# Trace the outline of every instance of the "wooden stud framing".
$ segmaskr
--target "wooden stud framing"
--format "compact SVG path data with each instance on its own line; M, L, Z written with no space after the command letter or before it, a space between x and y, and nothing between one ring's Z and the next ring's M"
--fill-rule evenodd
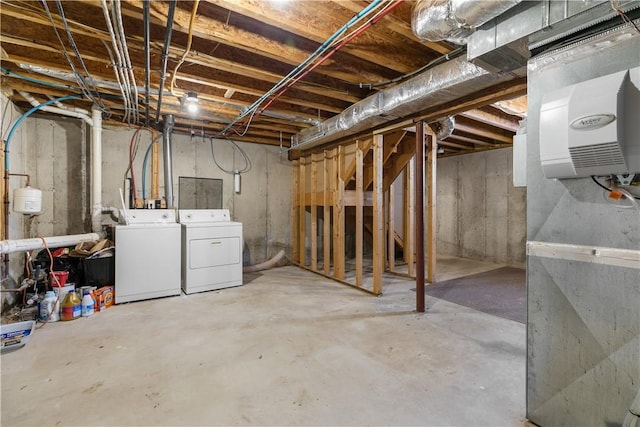
M387 209L388 215L387 232L388 230L387 245L388 269L391 273L395 271L395 226L394 193L394 189L392 184L387 192L387 201L388 204Z
M330 271L331 239L331 220L330 197L331 188L330 184L329 163L328 150L325 150L323 156L323 270L325 275L329 275Z
M292 178L293 179L292 188L292 259L294 263L300 263L299 248L300 247L299 240L299 220L300 216L299 211L300 207L299 196L300 191L299 188L299 178L300 172L299 163L298 159L293 161Z
M334 277L340 280L344 280L345 268L345 224L344 203L343 199L344 191L344 182L342 178L344 158L344 146L339 146L334 151L334 157L333 161L334 169L333 173L335 186L334 201L334 264Z
M374 135L373 140L373 231L373 292L377 294L382 294L382 277L384 269L384 260L385 256L384 247L384 218L383 195L383 145L384 135Z
M415 208L415 156L407 165L405 172L404 199L405 207L404 211L405 215L404 220L404 259L408 268L408 274L415 277L415 220L414 216Z
M299 257L301 265L306 265L306 199L306 170L305 165L306 159L302 157L299 162L299 170L300 168L299 177L299 221Z
M316 202L317 189L318 185L317 172L317 163L314 155L310 156L311 164L311 203L310 201L311 215L311 269L317 270L317 237L318 233L317 222L317 214L318 212Z
M429 143L427 177L427 255L428 259L427 268L427 280L430 284L435 282L436 258L436 229L437 225L436 204L437 150L437 139L435 135L429 133L428 138Z
M361 287L363 284L363 242L364 236L363 232L364 214L363 210L364 206L363 176L364 160L364 143L361 141L357 141L357 144L355 156L355 162L356 166L355 170L356 180L356 243L356 286Z

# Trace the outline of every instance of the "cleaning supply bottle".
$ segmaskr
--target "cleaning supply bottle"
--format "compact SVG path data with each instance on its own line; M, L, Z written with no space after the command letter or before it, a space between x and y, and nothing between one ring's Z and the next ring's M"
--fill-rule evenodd
M91 295L91 293L89 290L85 290L84 295L81 302L82 306L81 307L81 316L84 317L88 317L94 314L94 300Z
M39 317L39 322L55 322L59 320L59 305L57 300L56 295L53 291L47 291L45 294L45 298L40 302Z
M62 310L61 320L66 321L77 319L81 316L81 301L73 289L67 295L64 300L61 306Z

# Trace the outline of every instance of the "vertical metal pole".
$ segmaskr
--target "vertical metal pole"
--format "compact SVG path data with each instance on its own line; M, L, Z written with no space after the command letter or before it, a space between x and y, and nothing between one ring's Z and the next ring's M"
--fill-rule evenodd
M165 115L164 118L163 145L164 175L165 195L167 204L167 208L174 208L172 169L172 159L171 138L174 122L174 115Z
M425 264L424 241L424 162L425 158L424 137L424 123L420 121L416 123L416 158L415 181L415 236L416 266L416 311L420 313L425 313Z

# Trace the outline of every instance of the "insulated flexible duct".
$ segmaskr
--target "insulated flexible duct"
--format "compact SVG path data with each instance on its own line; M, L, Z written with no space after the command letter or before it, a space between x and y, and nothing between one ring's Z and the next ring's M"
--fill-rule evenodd
M459 44L466 44L466 38L473 33L474 29L503 13L520 2L520 0L419 0L414 7L412 15L412 27L414 34L422 40L433 41L447 40Z
M429 123L429 127L436 133L436 138L440 141L445 139L449 137L453 132L455 128L455 118L452 116L448 116L433 123Z

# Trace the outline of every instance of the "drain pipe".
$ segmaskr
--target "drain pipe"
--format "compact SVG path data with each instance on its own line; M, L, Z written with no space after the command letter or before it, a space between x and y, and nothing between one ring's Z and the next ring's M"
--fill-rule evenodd
M93 123L91 137L91 149L90 153L91 159L91 190L90 194L91 206L91 224L93 233L101 231L102 207L102 144L101 140L102 132L102 114L100 108L94 104L92 108L92 121Z
M97 233L91 233L71 235L46 237L42 238L46 241L47 247L52 248L72 246L82 242L89 242L99 240L105 238L105 233L101 232ZM45 247L41 238L28 238L26 239L20 239L0 241L0 254L7 254L11 253L42 249Z
M143 0L143 21L144 43L145 67L145 126L149 127L150 116L149 118L150 108L150 37L150 25L149 21L150 11L150 7L149 0Z
M165 195L168 209L174 208L173 190L172 167L171 132L172 134L174 123L174 115L164 115L163 147L164 175Z
M39 110L53 113L57 114L81 119L90 126L94 125L91 119L87 114L82 112L71 110L66 108L54 107L49 105L41 106L42 104L36 100L33 96L26 92L22 91L17 92L30 103L34 107L39 107ZM52 103L60 104L57 99L51 99Z

